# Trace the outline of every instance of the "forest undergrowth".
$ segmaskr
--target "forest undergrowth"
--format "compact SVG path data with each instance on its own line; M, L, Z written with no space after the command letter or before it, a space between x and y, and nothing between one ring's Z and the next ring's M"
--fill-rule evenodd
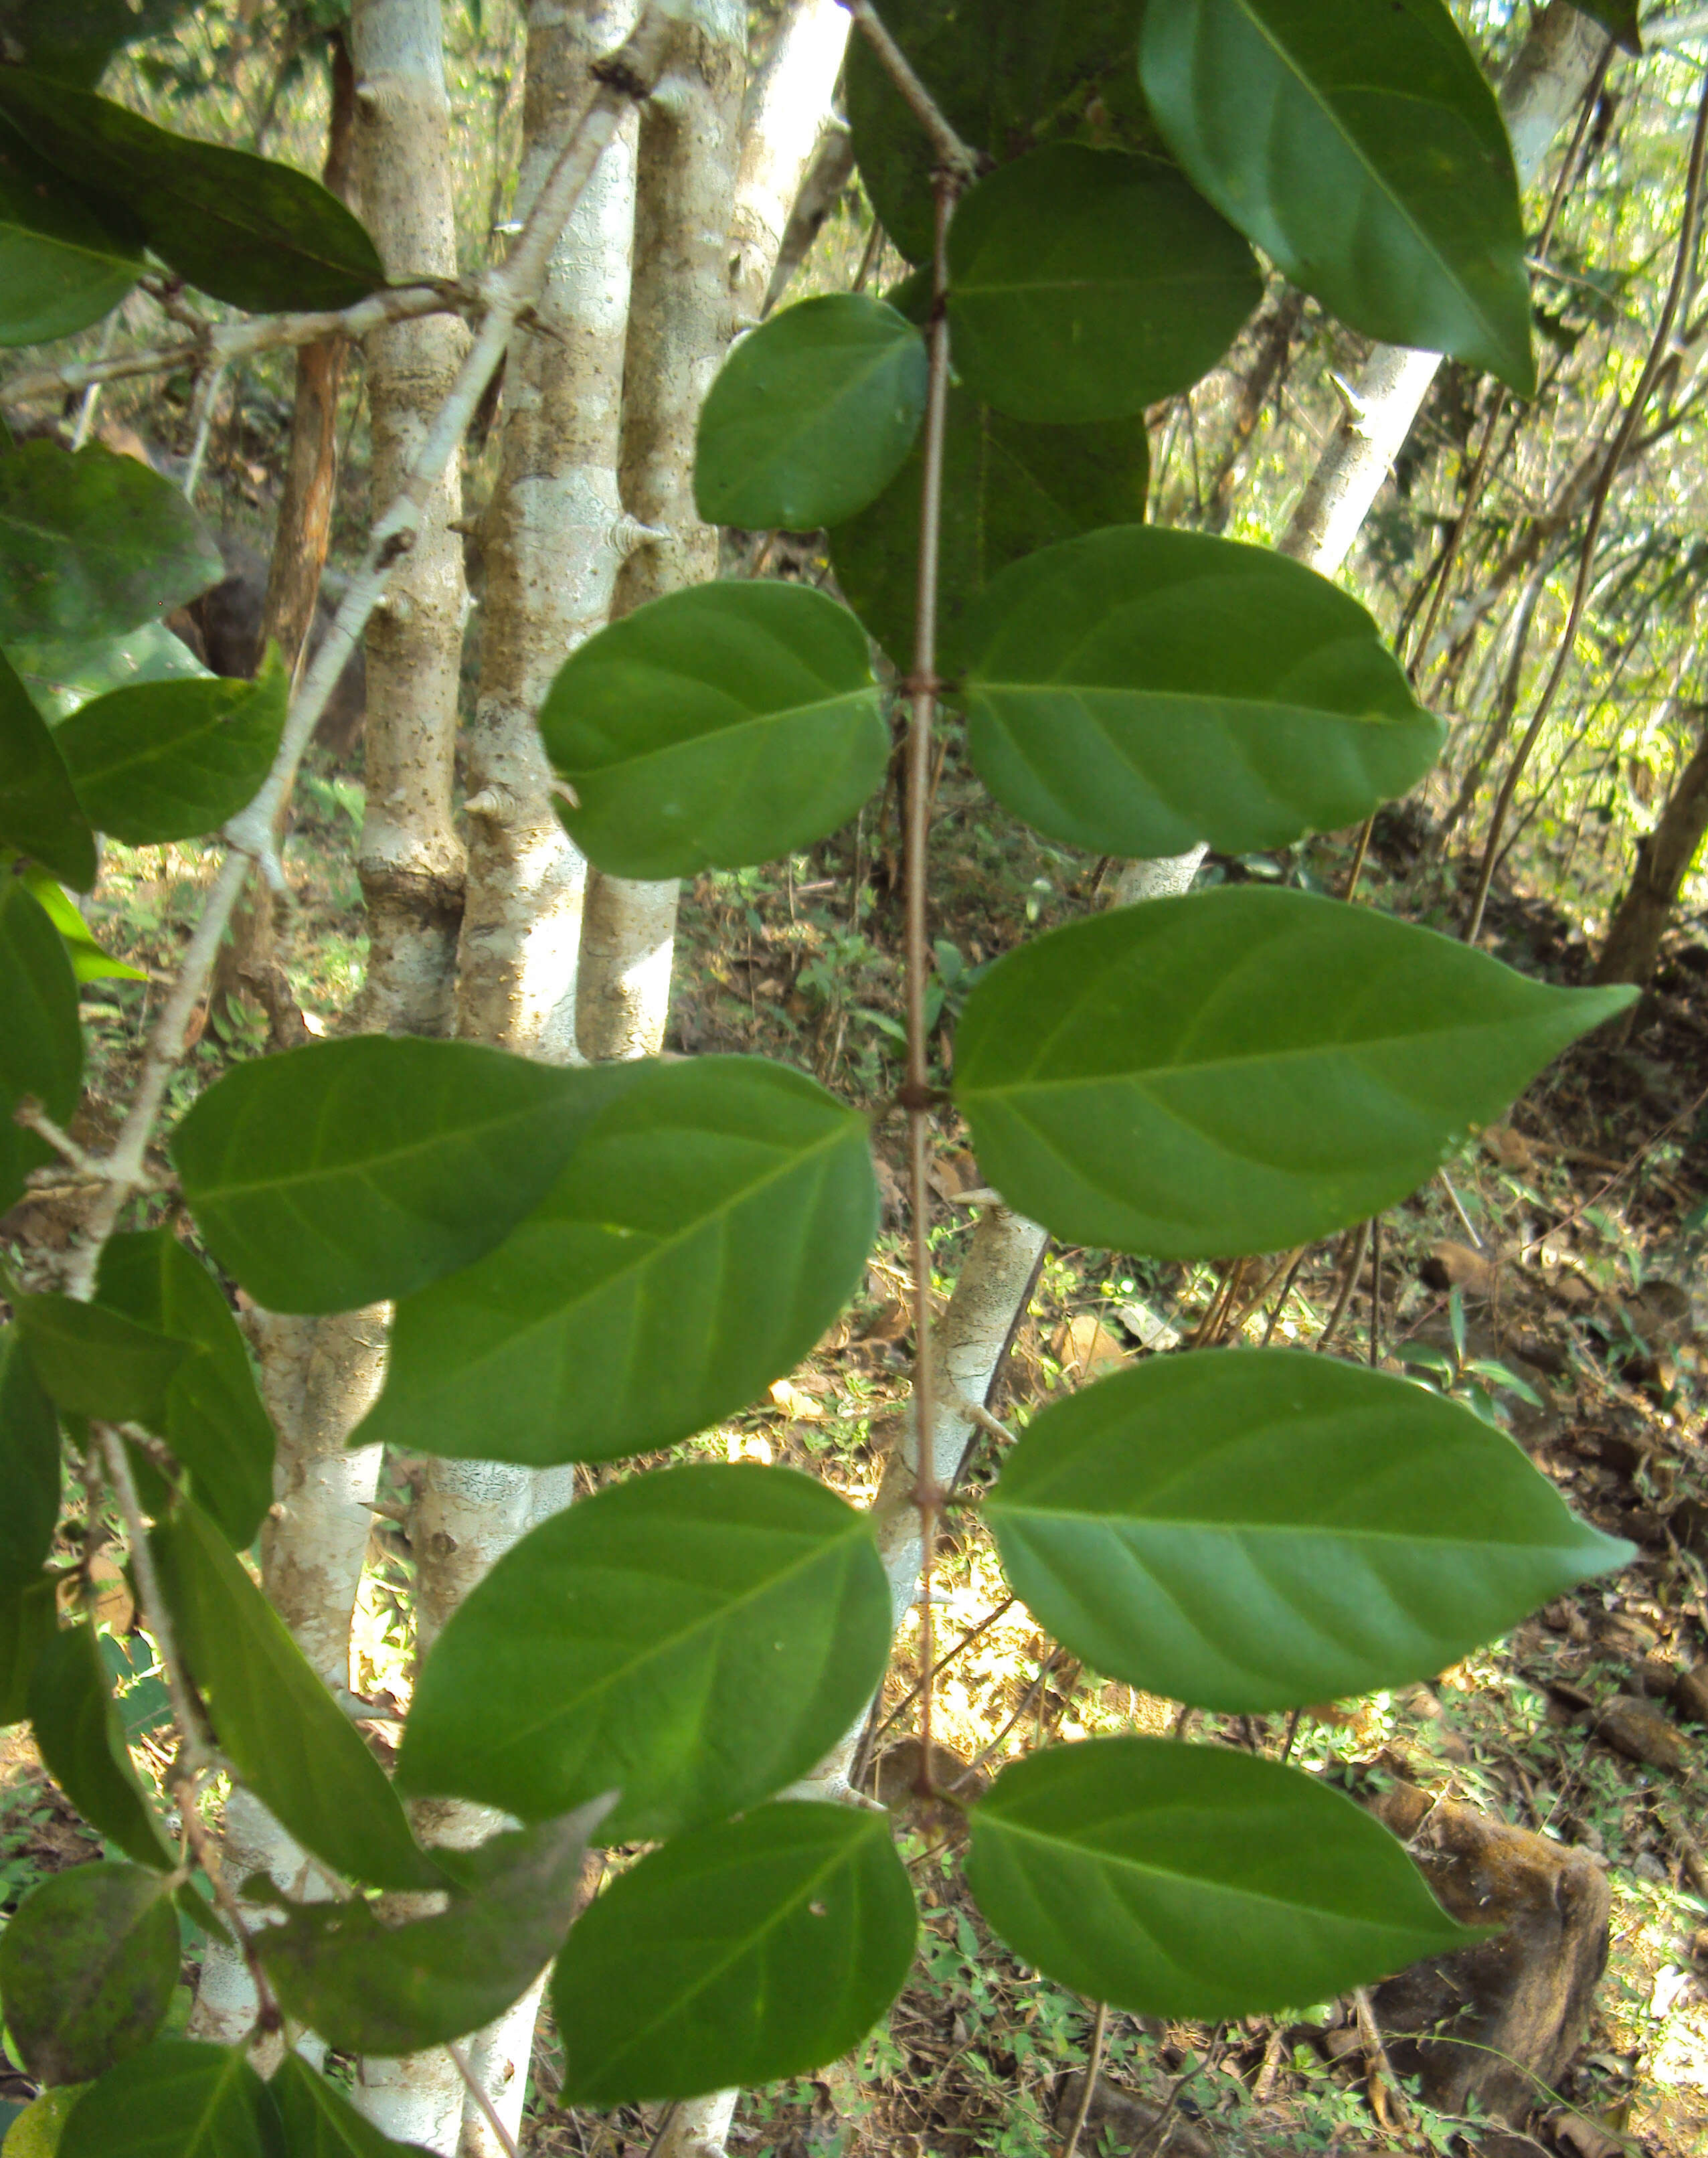
M1322 1767L1363 1791L1401 1781L1593 1853L1613 1891L1612 1949L1588 2039L1563 2088L1542 2097L1556 2145L1582 2158L1691 2158L1708 2136L1708 947L1686 914L1630 1038L1582 1044L1363 1244L1355 1237L1222 1269L1050 1248L991 1406L1010 1431L1064 1386L1176 1345L1270 1340L1382 1365L1467 1401L1507 1428L1588 1520L1638 1546L1627 1571L1557 1600L1510 1638L1423 1686L1287 1718L1209 1718L1210 1737ZM913 1983L854 2061L743 2102L734 2144L756 2158L913 2158L931 2153L1048 2158L1070 2137L1092 2035L1091 2007L1014 1962L964 1897L953 1822L918 1816L909 1837L929 1935ZM670 1051L759 1052L807 1067L848 1099L875 1108L893 1091L901 1050L893 830L886 811L787 864L701 878L684 899ZM1183 2157L1452 2148L1523 2158L1530 2139L1419 2107L1368 2050L1344 2001L1216 2028L1111 2016L1081 2151ZM972 1797L1000 1764L1052 1737L1175 1728L1178 1708L1079 1667L1005 1594L978 1504L1000 1441L983 1435L952 1520L936 1589L937 1784ZM880 1242L860 1299L769 1400L683 1451L805 1466L858 1504L873 1498L888 1438L904 1413L911 1354L899 1128ZM978 969L1027 933L1097 906L1112 866L1044 843L991 805L950 748L937 782L937 1059L947 1070L958 1004ZM320 751L299 793L286 865L297 899L281 955L302 1028L334 1033L361 983L364 938L351 846L362 815L360 784ZM90 925L106 947L154 979L169 973L204 869L194 848L112 849ZM90 1856L90 1837L45 1783L21 1727L0 1771L0 1894L9 1908L39 1877ZM1513 964L1565 983L1587 976L1582 927L1554 901L1547 865L1520 855L1491 906L1485 939ZM1449 929L1463 900L1458 865L1435 860L1429 809L1414 802L1380 822L1365 891L1382 909ZM411 1561L405 1539L380 1515L358 1610L355 1676L369 1700L406 1697ZM560 2158L639 2158L654 2133L650 2114L555 2114L550 2026L537 2049L532 2149ZM905 1735L919 1657L904 1638L860 1763L868 1790L900 1808L913 1805L918 1741ZM978 1164L947 1112L936 1126L935 1295L946 1302L981 1200ZM106 982L89 999L103 1053L84 1109L94 1143L105 1104L122 1102L140 1047L144 983ZM175 1105L269 1040L270 1016L245 998L208 1017ZM1352 834L1206 869L1207 878L1344 888ZM166 1709L142 1655L119 1675L133 1739ZM127 1634L126 1591L114 1568L111 1632ZM632 1472L626 1464L577 1472L585 1488ZM8 2063L0 2103L28 2091Z

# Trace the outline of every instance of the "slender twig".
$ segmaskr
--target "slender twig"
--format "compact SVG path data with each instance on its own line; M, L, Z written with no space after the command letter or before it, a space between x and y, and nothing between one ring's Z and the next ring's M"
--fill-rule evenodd
M1372 1218L1370 1226L1371 1286L1371 1307L1369 1345L1369 1363L1372 1369L1377 1368L1380 1360L1382 1235L1380 1216Z
M1287 1302L1308 1252L1308 1247L1303 1247L1295 1255L1267 1323L1261 1345L1266 1348L1269 1346L1283 1316Z
M1366 860L1374 833L1377 811L1371 810L1360 829L1343 895L1344 900L1349 903L1355 899Z
M441 312L474 312L483 304L481 287L457 280L403 285L372 295L343 310L255 317L227 323L204 320L182 311L177 318L189 323L192 333L169 343L99 357L84 363L33 366L0 383L0 401L8 405L43 398L59 399L116 380L172 372L188 367L206 371L226 367L265 351L293 348L340 335L357 338L388 324Z
M156 1644L178 1737L178 1751L165 1780L178 1810L183 1841L207 1876L217 1906L233 1931L255 1988L258 2005L257 2028L269 2032L281 2028L282 2018L244 1913L224 1873L212 1837L198 1810L202 1779L220 1765L207 1738L204 1718L178 1649L173 1623L163 1591L138 1492L123 1438L111 1424L91 1424L91 1460L98 1449L100 1466L125 1523L142 1616Z
M100 1447L102 1469L127 1528L131 1558L144 1617L157 1645L173 1712L179 1730L182 1760L186 1772L198 1779L216 1765L207 1742L203 1719L179 1657L172 1619L162 1589L131 1464L119 1432L109 1424L95 1423L90 1433Z
M224 362L204 366L198 374L191 403L190 417L192 447L181 489L185 501L194 507L212 432L219 392L225 374Z
M862 1747L862 1755L849 1780L857 1785L863 1780L864 1768L877 1743L911 1706L925 1684L923 1675L868 1736ZM1011 1594L1006 1597L931 1665L931 1676L934 1680L949 1665L988 1631L1013 1605L1016 1598Z
M935 177L936 216L927 395L922 438L922 482L915 641L910 697L905 866L906 956L907 1081L901 1095L908 1118L914 1314L916 1346L912 1392L916 1479L913 1498L921 1524L921 1660L926 1680L920 1695L921 1795L933 1788L931 1670L936 1657L931 1587L936 1542L945 1493L935 1463L931 1284L929 1151L932 1102L925 1001L931 957L927 931L927 864L934 723L940 686L937 675L937 632L942 483L949 379L947 302L947 237L962 180L947 163Z
M57 1153L81 1177L94 1180L103 1180L106 1171L98 1159L89 1153L45 1113L40 1102L32 1097L24 1097L13 1112L13 1121L23 1128L32 1131Z
M1708 152L1708 83L1705 83L1691 140L1681 225L1672 277L1643 369L1606 456L1594 490L1566 622L1532 720L1504 774L1495 801L1473 903L1464 931L1464 942L1474 944L1480 935L1489 892L1499 852L1502 830L1520 780L1537 742L1570 664L1592 580L1597 544L1615 479L1636 433L1670 344L1673 326L1693 271L1703 188L1705 152Z
M1097 2002L1086 2065L1083 2085L1060 2158L1076 2158L1091 2109L1101 2068L1108 2024L1108 2009L1106 2002Z
M1350 1257L1329 1318L1314 1347L1318 1354L1325 1352L1333 1342L1349 1304L1363 1262L1370 1233L1370 1224L1367 1221L1360 1224L1354 1234Z
M484 2117L505 2158L519 2158L519 2146L496 2110L479 2078L476 2075L461 2045L450 2041L444 2049L457 2069L468 2093Z
M1708 1099L1708 1088L1705 1088L1682 1109L1652 1135L1591 1196L1527 1241L1523 1249L1535 1249L1602 1200L1638 1168L1649 1154L1680 1125L1692 1119Z
M929 137L941 166L954 182L956 192L978 177L979 168L976 153L960 138L929 92L869 0L839 0L873 46L894 84Z
M152 1031L133 1101L107 1162L109 1179L67 1267L67 1286L73 1295L89 1295L98 1257L129 1197L140 1188L145 1154L183 1045L186 1028L206 989L233 910L255 861L276 888L282 881L273 840L275 820L290 792L298 761L397 564L413 550L431 493L462 437L521 317L543 285L552 250L628 106L649 96L661 67L671 24L668 17L649 7L622 50L592 70L601 86L552 168L511 257L480 281L487 313L449 394L421 439L399 495L374 526L367 552L292 704L275 762L258 795L220 834L227 849L174 983Z

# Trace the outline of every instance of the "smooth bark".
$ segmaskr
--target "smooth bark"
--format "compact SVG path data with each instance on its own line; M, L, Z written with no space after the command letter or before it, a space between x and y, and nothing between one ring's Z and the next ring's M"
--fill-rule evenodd
M834 126L831 101L847 46L850 18L839 0L792 0L778 26L766 59L754 72L744 102L741 143L730 231L730 283L738 321L756 321L774 302L784 270L786 234L823 136Z
M479 534L485 572L479 693L467 742L469 864L459 959L457 1032L555 1062L576 1061L574 1012L586 866L557 819L534 715L565 656L607 622L618 575L638 535L619 498L617 472L633 230L636 122L632 116L620 126L559 242L535 314L539 328L516 336L506 366L500 476ZM515 215L524 217L555 154L594 94L591 65L622 42L637 13L632 0L534 1L529 9L524 157Z
M734 208L746 65L746 11L738 0L684 0L664 81L642 116L635 223L634 266L627 341L621 464L622 498L637 524L648 533L620 573L612 612L619 617L669 592L715 578L717 570L718 533L699 519L693 492L694 452L699 410L727 348L731 325L728 238ZM662 1048L668 1018L679 883L637 883L589 871L583 922L575 1034L581 1053L591 1061L654 1055Z
M1654 973L1663 937L1686 877L1708 832L1708 723L1705 725L1694 752L1679 774L1654 830L1639 839L1630 883L1613 913L1594 972L1597 983L1627 983L1646 989Z

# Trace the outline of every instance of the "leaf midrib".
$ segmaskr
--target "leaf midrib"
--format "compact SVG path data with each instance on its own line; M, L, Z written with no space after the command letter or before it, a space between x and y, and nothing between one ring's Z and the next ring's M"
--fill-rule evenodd
M507 1751L584 1711L647 1665L677 1650L699 1634L715 1634L751 1606L870 1534L863 1518L856 1515L845 1526L839 1522L834 1538L821 1541L756 1585L720 1605L710 1616L701 1615L668 1634L659 1636L575 1695L565 1699L535 1720L514 1726L504 1742ZM618 1568L607 1563L605 1570L645 1580L669 1577L661 1572L650 1575L637 1565ZM560 1635L558 1639L573 1645L576 1636Z
M633 753L607 762L565 765L561 767L570 780L605 781L629 776L678 754L690 753L711 742L735 743L740 736L768 727L822 717L840 705L876 705L879 692L875 684L867 684L813 701L760 711L746 710L737 719L638 750Z
M1423 1545L1463 1550L1468 1553L1498 1555L1509 1552L1523 1557L1554 1552L1569 1556L1571 1546L1561 1544L1514 1543L1490 1538L1472 1540L1462 1536L1437 1535L1421 1531L1392 1531L1355 1525L1339 1526L1328 1523L1225 1521L1184 1515L1118 1515L1076 1506L1055 1506L1026 1499L1002 1500L994 1491L986 1510L990 1519L1004 1515L1019 1522L1032 1518L1092 1528L1119 1536L1128 1528L1257 1539L1334 1537L1342 1541L1399 1545Z
M1228 1897L1262 1905L1278 1913L1311 1915L1340 1923L1364 1926L1405 1939L1413 1938L1419 1928L1328 1909L1320 1905L1287 1901L1267 1892L1232 1884L1212 1875L1185 1873L1169 1866L1134 1858L1033 1828L1009 1814L985 1813L983 1819L999 1833L1055 1851L1064 1851L1101 1866L1193 1889L1208 1888ZM1133 1817L1116 1813L1104 1817L1118 1822Z
M1252 0L1227 0L1241 13L1306 98L1325 118L1381 196L1396 212L1448 285L1467 305L1497 350L1506 343L1498 323L1491 322L1480 300L1442 257L1436 240L1419 225L1406 202L1394 193L1388 181L1326 97L1316 90L1303 67L1253 8ZM1401 94L1385 85L1379 93L1388 97Z

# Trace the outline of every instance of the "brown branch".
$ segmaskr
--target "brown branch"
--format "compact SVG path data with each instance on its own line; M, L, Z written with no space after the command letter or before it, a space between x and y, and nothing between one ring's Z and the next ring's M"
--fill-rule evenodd
M923 426L921 504L907 772L905 861L907 1082L903 1092L908 1122L914 1311L916 1345L912 1393L916 1478L913 1496L921 1528L921 1656L926 1679L920 1697L921 1796L932 1789L932 1668L935 1653L931 1586L937 1534L945 1499L933 1456L934 1419L931 1288L929 1149L931 1102L926 996L931 958L927 929L928 846L934 725L939 687L936 670L942 495L950 370L947 312L947 236L962 181L947 164L937 172L927 398Z
M957 190L978 177L979 162L977 153L961 140L869 0L839 0L873 46L894 84L930 138L941 165L957 180Z
M303 346L338 336L359 338L384 325L440 312L475 313L486 303L482 287L459 280L402 285L368 297L343 310L265 316L226 323L193 317L191 334L173 343L75 364L33 366L0 382L0 402L8 405L40 398L59 399L111 381L189 369L202 373L225 368L266 351Z
M1684 208L1672 277L1645 363L1597 480L1568 615L1554 662L1530 725L1504 774L1496 800L1463 941L1473 945L1480 935L1489 893L1500 849L1501 833L1520 777L1539 739L1571 662L1592 580L1597 547L1615 478L1641 422L1651 391L1666 357L1674 326L1694 268L1702 197L1705 153L1708 150L1708 84L1699 102L1690 152Z
M1088 2118L1100 2073L1108 2026L1108 2004L1100 2001L1097 2006L1082 2087L1060 2158L1076 2158Z

